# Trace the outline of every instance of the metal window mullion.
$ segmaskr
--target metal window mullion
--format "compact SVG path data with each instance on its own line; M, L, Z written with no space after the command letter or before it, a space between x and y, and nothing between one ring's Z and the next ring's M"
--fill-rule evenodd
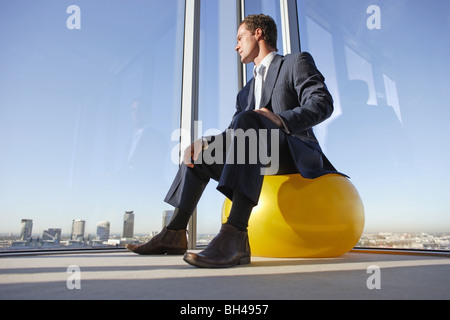
M181 164L184 149L194 140L197 138L197 131L194 125L198 118L198 103L199 81L199 47L200 25L200 0L185 0L185 17L184 40L183 65L182 90L181 118L180 125L181 132L180 141L180 164ZM197 215L195 210L190 220L188 227L189 232L188 237L188 245L189 249L196 249L197 225Z
M281 24L282 37L283 47L284 54L296 53L300 53L300 43L299 30L297 8L297 4L296 0L280 0Z
M247 80L246 65L241 62L240 56L238 53L237 57L238 61L237 66L238 64L238 90L240 90L244 87L247 82ZM236 10L237 26L240 26L241 23L245 17L245 0L236 0Z

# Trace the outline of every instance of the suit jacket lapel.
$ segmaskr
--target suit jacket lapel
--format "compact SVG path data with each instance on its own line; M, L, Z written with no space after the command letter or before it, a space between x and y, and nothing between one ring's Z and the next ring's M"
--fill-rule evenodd
M283 57L279 55L276 55L272 61L267 72L268 72L263 86L260 107L267 107L271 99L272 93L278 76L279 72L283 59Z

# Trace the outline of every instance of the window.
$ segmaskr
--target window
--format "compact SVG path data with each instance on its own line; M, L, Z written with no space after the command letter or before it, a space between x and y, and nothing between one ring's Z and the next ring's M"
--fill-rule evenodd
M199 90L199 130L202 135L217 134L227 128L235 111L236 97L239 89L238 78L238 70L241 66L240 60L235 50L238 25L236 17L236 2L230 1L201 1L200 61L199 66L200 77ZM211 181L207 187L197 209L198 213L198 233L201 237L205 234L216 234L220 228L222 207L225 197L216 190L217 185L216 181ZM280 14L279 1L268 0L264 1L245 1L245 15L261 13L269 14L274 18L278 26L280 54L282 54ZM253 76L253 64L246 64L247 79L250 80Z
M236 16L236 3L232 1L201 1L200 34L199 79L199 120L198 125L199 135L205 136L219 133L227 128L235 111L236 96L238 92L238 62L235 50L237 29ZM225 197L216 190L217 182L211 180L204 192L203 196L197 207L198 217L197 221L199 238L199 242L210 238L200 239L203 234L216 234L220 228L222 207Z
M277 25L278 38L277 45L279 51L276 53L283 55L282 34L281 26L280 1L274 0L246 0L245 3L245 7L244 12L245 16L252 14L258 14L262 13L271 16L274 20ZM255 66L251 63L246 65L247 81L253 77L253 68Z
M405 1L389 1L347 0L343 1L311 0L298 0L298 7L301 44L302 50L311 52L324 76L335 101L335 111L331 119L319 127L316 132L326 153L338 169L349 175L360 193L365 206L366 218L366 233L393 232L413 234L424 232L426 235L393 237L391 242L385 237L384 245L416 247L416 237L430 238L430 249L448 248L448 238L439 233L449 232L450 221L449 214L450 205L446 195L450 194L450 173L445 167L450 158L448 143L450 136L449 126L450 80L448 76L450 43L445 40L450 31L448 16L450 5L446 2L434 0L425 3L417 0ZM434 232L439 234L433 241L428 235ZM366 239L368 243L377 239ZM421 242L417 247L422 248Z
M15 235L15 246L53 244L101 243L107 237L147 235L160 230L165 211L173 209L162 201L178 168L179 140L175 133L180 129L185 9L185 0L76 1L76 5L61 0L10 0L0 2L0 21L2 49L0 53L0 191L1 247L9 246L10 233ZM334 1L326 0L262 0L230 1L200 1L200 41L198 75L198 135L206 135L226 129L234 112L235 99L240 85L239 71L242 67L235 50L239 5L244 4L244 15L263 13L271 15L278 25L278 53L283 55L281 3L289 4L289 19L296 2L301 49L311 52L335 100L335 111L333 116L314 130L326 154L338 170L348 174L361 195L366 211L366 234L361 241L361 245L406 246L410 248L448 249L450 174L445 166L449 159L449 94L450 45L446 38L450 30L448 15L450 4L440 0L421 1L355 0ZM219 228L223 197L211 182L198 206L198 233L216 233ZM251 79L253 64L245 67L247 80ZM401 237L386 235L398 231Z
M0 98L0 174L1 232L19 234L22 219L32 220L33 238L40 237L45 229L60 228L63 234L71 234L74 220L84 221L85 240L96 238L97 223L109 222L111 234L123 235L125 211L134 211L134 234L147 234L160 230L163 211L170 208L162 201L179 166L171 158L172 150L177 147L177 141L171 141L171 133L180 127L181 84L184 17L184 1L131 0L127 1L98 1L78 0L75 7L66 1L52 0L28 1L1 1L0 8L0 27L5 31L0 36L2 47L0 54L0 84L2 91Z

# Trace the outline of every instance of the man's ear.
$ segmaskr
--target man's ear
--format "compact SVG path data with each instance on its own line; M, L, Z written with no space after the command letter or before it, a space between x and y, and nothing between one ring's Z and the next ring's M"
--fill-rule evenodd
M258 40L263 40L264 37L263 32L261 28L257 28L254 33L255 35L257 40L260 41Z

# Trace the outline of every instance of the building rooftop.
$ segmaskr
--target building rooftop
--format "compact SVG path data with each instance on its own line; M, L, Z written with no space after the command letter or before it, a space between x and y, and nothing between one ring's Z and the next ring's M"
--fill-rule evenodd
M181 256L140 256L124 250L92 251L45 254L8 254L0 257L0 299L110 299L223 300L227 299L238 300L244 299L257 300L352 299L450 299L450 255L446 253L432 255L418 252L390 251L354 250L338 258L302 259L288 259L252 257L252 264L228 269L203 269L190 266L183 261ZM72 273L71 266L78 266L80 274ZM68 289L76 284L80 284L80 289Z

